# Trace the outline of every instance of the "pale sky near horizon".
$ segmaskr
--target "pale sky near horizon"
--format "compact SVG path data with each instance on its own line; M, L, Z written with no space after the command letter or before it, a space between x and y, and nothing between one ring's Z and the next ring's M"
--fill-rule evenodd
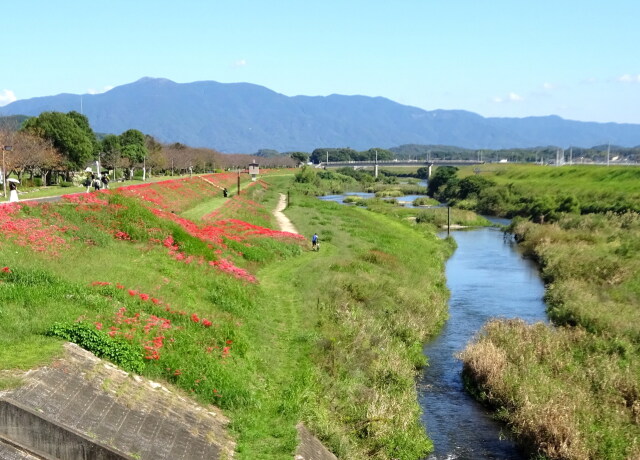
M173 1L157 0L58 0L4 1L0 9L0 107L15 100L66 93L96 93L146 77L167 78L179 83L208 80L225 83L248 82L288 95L325 96L331 94L378 96L427 110L444 109L468 110L484 116L519 117L555 114L567 119L604 122L640 123L640 1L636 0L483 0L326 0L322 1L194 0Z

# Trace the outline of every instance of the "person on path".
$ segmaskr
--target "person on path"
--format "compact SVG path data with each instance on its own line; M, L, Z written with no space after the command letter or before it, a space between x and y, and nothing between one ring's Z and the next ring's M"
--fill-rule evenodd
M17 191L17 185L15 182L11 181L9 184L10 193L9 196L9 202L18 202L19 200L18 194Z
M101 187L101 182L99 176L93 176L92 184L94 188L95 191L99 191Z
M319 242L317 233L314 233L313 237L312 238L312 250L314 250L318 251L319 249Z
M228 197L228 192L227 188L223 188L223 195L225 198Z
M92 173L89 177L88 175L87 177L83 183L83 185L87 187L86 192L87 193L89 193L94 179L95 177Z
M107 174L103 174L101 178L101 180L104 189L109 189L109 185L108 187L109 182L109 178Z

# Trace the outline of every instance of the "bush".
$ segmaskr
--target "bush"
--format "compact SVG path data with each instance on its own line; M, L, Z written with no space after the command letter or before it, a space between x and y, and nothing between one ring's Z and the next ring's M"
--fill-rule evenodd
M309 184L318 182L318 179L314 170L304 165L303 168L295 174L295 181L301 183L309 183Z
M74 186L73 182L61 181L59 185L61 186L59 187L72 187Z
M58 337L76 344L101 358L105 358L126 370L139 373L144 369L144 363L142 357L142 353L129 343L118 341L107 336L108 335L98 330L94 326L83 323L73 323L69 324L55 323L46 333L46 335Z

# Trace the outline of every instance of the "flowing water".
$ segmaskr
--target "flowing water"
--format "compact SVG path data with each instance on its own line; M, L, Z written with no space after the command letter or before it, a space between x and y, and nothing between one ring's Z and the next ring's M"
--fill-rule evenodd
M447 285L450 291L449 318L440 334L424 346L424 353L429 357L429 363L418 382L418 398L423 411L422 422L434 444L434 450L428 460L474 460L489 459L522 460L526 458L517 448L505 427L492 419L490 413L464 390L461 377L462 363L455 357L490 318L519 318L531 323L547 320L543 299L544 287L535 264L523 258L510 238L505 239L498 228L481 228L477 229L452 232L458 247L446 266ZM350 194L325 196L320 199L342 203L346 195L374 196L373 194L351 193ZM507 224L505 220L491 219L496 223Z
M428 434L434 442L435 449L429 459L525 459L510 438L506 428L493 420L485 409L465 392L461 378L462 363L455 357L490 318L520 318L528 322L547 321L543 299L544 287L535 265L520 255L515 244L496 228L483 228L474 230L451 232L458 246L453 256L448 260L446 268L447 284L451 294L449 305L449 318L440 334L425 346L424 353L429 357L429 365L424 371L418 383L419 401L424 413L422 419Z

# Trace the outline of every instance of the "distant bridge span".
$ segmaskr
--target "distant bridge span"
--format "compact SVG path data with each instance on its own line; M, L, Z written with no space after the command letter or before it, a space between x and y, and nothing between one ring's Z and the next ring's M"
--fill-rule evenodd
M433 160L429 161L417 160L393 160L389 161L342 161L322 162L315 166L322 169L332 168L351 167L355 169L366 167L373 167L375 177L378 177L378 170L380 166L387 167L404 167L408 166L417 167L428 167L428 176L430 177L433 166L464 166L469 165L484 164L484 161L466 160Z

